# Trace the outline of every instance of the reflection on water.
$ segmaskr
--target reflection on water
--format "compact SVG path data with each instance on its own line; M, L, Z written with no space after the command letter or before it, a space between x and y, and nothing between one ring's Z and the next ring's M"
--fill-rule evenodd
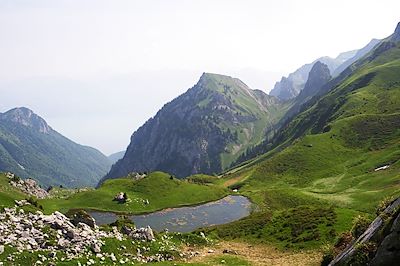
M143 227L149 225L158 232L166 229L173 232L189 232L202 227L228 223L235 220L242 218L250 214L251 203L246 197L240 196L228 196L220 200L192 207L185 207L169 209L143 215L135 215L129 216L134 222L137 227ZM106 212L101 212L89 211L99 225L113 223L117 218L117 214Z

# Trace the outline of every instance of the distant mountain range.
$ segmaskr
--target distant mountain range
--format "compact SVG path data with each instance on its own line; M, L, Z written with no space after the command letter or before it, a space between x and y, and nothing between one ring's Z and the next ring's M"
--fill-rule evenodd
M272 90L271 89L270 95L275 96L282 100L289 100L295 98L300 92L304 87L307 80L312 67L316 62L321 62L328 66L328 68L332 76L336 76L342 72L346 68L353 63L363 56L376 46L375 45L380 41L373 38L366 46L360 49L341 53L335 58L327 57L327 56L316 59L312 63L306 64L302 66L294 72L289 74L288 77L282 77L281 81L277 82Z
M80 145L66 138L51 128L44 119L40 117L30 110L22 107L23 108L16 108L0 114L0 171L10 171L24 178L31 177L37 179L42 186L54 186L62 185L68 187L95 186L100 178L105 175L110 168L111 164L107 157L97 150L93 148Z
M134 171L147 171L160 170L168 172L179 177L184 177L196 173L205 173L209 174L218 173L228 166L244 151L250 146L254 145L263 139L265 130L278 121L281 115L281 103L277 98L270 96L259 90L252 90L240 80L232 77L208 73L204 73L196 85L183 94L164 106L154 117L150 119L132 135L131 141L123 158L116 163L107 175L105 179L123 176Z
M125 151L119 151L121 152L117 152L112 154L108 156L108 158L111 164L113 164L119 160L122 159L125 153Z

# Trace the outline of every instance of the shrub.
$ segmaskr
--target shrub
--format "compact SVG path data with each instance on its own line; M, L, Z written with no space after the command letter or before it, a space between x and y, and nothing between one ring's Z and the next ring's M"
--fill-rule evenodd
M328 266L331 261L335 258L335 254L333 249L331 248L330 248L326 250L323 255L321 263L321 266Z
M124 192L123 195L123 199L124 203L127 202L128 198L127 193Z
M37 208L42 209L44 208L41 206L41 204L40 206L36 197L31 196L27 199L26 199L29 203Z
M21 178L15 175L14 175L11 180L15 182L19 182L21 179Z
M380 215L394 200L394 198L392 197L385 197L379 204L376 210L376 215Z
M363 234L364 232L369 226L371 222L372 221L368 218L364 216L360 215L357 215L353 221L353 225L351 230L351 234L352 234L354 238L357 238Z
M369 263L373 258L376 252L377 248L376 244L372 242L366 242L368 243L360 244L356 247L355 252L348 263L348 265L357 266L359 266L368 265Z
M114 226L118 228L120 231L123 226L125 226L130 228L134 228L135 226L134 222L130 219L129 218L128 216L122 215L123 216L119 216L117 220L114 222L110 224L110 226Z

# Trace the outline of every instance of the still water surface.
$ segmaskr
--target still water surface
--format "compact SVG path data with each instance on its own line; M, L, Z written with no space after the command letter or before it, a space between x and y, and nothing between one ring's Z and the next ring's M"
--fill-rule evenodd
M189 232L199 228L228 223L250 215L251 203L246 197L240 196L233 196L231 195L219 200L196 206L188 207L174 208L141 215L134 215L128 216L134 222L137 227L144 227L148 225L156 231L160 231L167 229L172 232ZM89 214L93 216L98 225L113 223L119 217L115 213L109 212L103 212L89 211Z

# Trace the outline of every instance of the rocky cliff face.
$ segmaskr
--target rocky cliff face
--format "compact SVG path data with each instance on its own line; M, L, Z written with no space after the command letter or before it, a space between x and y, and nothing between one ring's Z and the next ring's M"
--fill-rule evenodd
M292 106L285 115L285 116L282 120L282 122L290 120L290 119L301 111L303 105L309 101L309 100L320 92L325 84L331 79L330 71L327 65L318 61L312 66L310 71L309 76L304 88L294 100Z
M400 41L400 21L397 25L396 29L395 30L395 31L391 37L390 36L391 41L396 42Z
M330 71L327 65L319 61L315 63L310 71L308 79L306 83L297 100L303 100L312 97L317 94L321 87L327 83L331 78Z
M10 122L12 122L32 129L36 131L41 133L48 134L52 131L51 127L46 123L46 121L37 115L31 110L27 108L23 107L19 108L15 108L6 112L7 113L1 114L0 115L0 121L5 123Z
M262 139L263 135L263 129L275 121L279 100L260 91L251 90L242 81L227 76L204 73L196 85L180 96L164 106L154 117L150 119L132 135L130 144L127 149L125 156L114 165L106 178L111 178L124 176L131 172L138 172L158 170L165 171L180 177L187 176L196 173L218 173L246 148L250 145Z

